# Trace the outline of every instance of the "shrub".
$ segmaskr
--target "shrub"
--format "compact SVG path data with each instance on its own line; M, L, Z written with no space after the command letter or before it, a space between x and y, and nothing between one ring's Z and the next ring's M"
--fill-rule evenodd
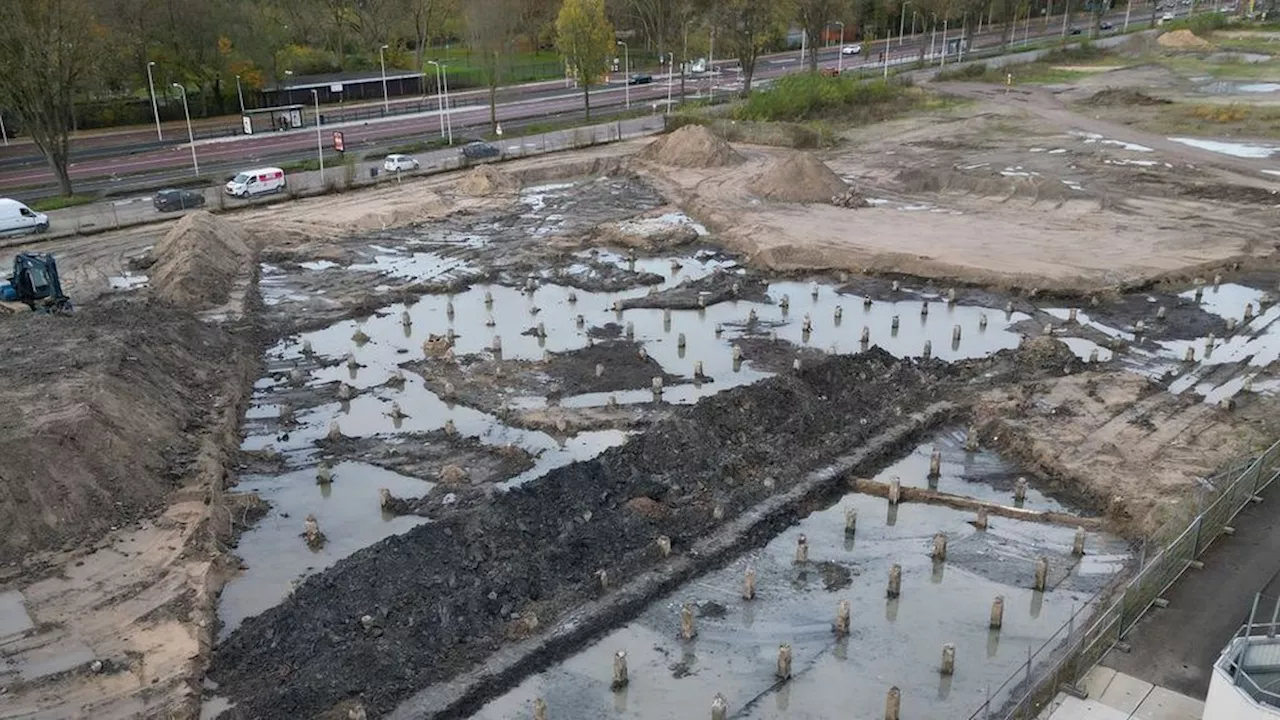
M899 84L884 82L861 82L845 77L831 77L813 73L803 73L780 77L768 88L754 93L743 103L734 108L733 116L740 120L765 121L800 121L830 116L856 109L864 113L890 104L902 96L904 88Z

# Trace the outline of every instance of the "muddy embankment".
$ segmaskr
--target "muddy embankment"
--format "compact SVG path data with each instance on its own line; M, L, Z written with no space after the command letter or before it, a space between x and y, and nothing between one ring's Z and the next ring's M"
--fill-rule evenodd
M170 493L202 473L201 463L207 462L206 436L216 432L228 406L237 407L253 378L258 345L250 328L220 325L200 320L195 311L226 301L234 279L248 281L252 263L242 237L232 231L229 242L209 242L217 236L204 214L183 220L156 248L156 282L147 296L102 297L66 316L22 314L0 317L0 328L6 337L4 362L0 362L0 395L6 408L0 426L0 546L0 566L17 563L29 566L50 559L47 551L67 551L164 510ZM200 276L210 267L228 271L214 287Z
M541 633L573 610L601 596L600 570L611 588L624 585L659 563L658 536L669 536L675 554L684 555L702 538L801 483L807 474L867 444L869 440L950 394L979 368L990 369L990 361L961 365L900 361L876 349L859 356L835 358L799 372L716 395L660 421L627 444L588 461L564 467L472 511L458 512L362 551L301 585L283 604L245 622L216 652L211 674L222 693L237 704L226 715L249 718L317 716L345 702L361 702L372 715L388 712L412 693L475 668L506 643ZM462 716L465 701L445 716Z

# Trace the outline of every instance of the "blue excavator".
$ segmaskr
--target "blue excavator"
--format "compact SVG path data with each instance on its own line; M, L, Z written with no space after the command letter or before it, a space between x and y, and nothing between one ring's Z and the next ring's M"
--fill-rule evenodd
M65 313L73 310L70 298L63 292L56 262L52 255L45 253L20 253L14 258L13 271L7 282L0 280L0 302L20 303L37 312Z

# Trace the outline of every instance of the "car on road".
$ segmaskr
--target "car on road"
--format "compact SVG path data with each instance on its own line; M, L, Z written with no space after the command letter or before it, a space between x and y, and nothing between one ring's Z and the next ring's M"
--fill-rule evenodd
M1070 29L1070 35L1081 35L1083 31L1079 28L1073 27L1071 28Z
M286 191L286 181L284 171L279 168L269 167L243 171L239 173L226 183L225 188L226 194L244 199L256 195Z
M49 219L46 214L34 211L20 201L0 197L0 235L12 235L28 233L43 233L49 229Z
M465 158L473 160L491 158L500 156L501 152L495 145L478 140L474 140L466 143L459 151Z
M861 54L863 50L862 46L857 44L841 47L841 54L848 56Z
M629 85L638 85L649 84L653 82L652 76L647 74L633 74L629 80Z
M411 156L403 154L390 154L384 159L383 170L389 173L396 172L411 171L419 169L419 161Z
M1175 15L1172 13L1165 13L1161 18L1159 22L1161 24L1175 20Z
M153 205L158 212L169 212L201 207L205 205L206 199L203 193L195 190L170 188L157 191L153 197Z
M1110 22L1102 22L1099 26L1099 30L1105 31L1114 30L1114 25Z

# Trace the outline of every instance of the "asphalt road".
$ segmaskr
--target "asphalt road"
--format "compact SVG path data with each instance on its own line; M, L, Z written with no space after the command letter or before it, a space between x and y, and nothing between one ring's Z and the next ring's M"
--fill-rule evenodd
M156 147L154 138L138 147L115 146L110 153L72 161L71 175L81 189L99 191L120 186L140 186L148 182L171 182L194 173L188 143ZM318 141L313 127L290 131L197 140L195 144L202 174L226 175L242 167L278 163L314 155ZM320 141L331 148L333 130L342 130L347 148L362 155L388 145L390 140L423 140L440 134L441 113L434 111L411 115L394 116L322 126ZM583 93L558 81L529 84L508 91L508 100L497 105L499 123L582 113ZM0 162L0 191L21 197L38 197L54 186L53 175L43 162L29 156ZM668 98L668 76L655 76L653 84L628 86L622 80L591 91L592 108L617 110L629 101L632 107L655 104ZM686 77L685 88L688 97L702 97L713 92L732 92L741 87L740 72L727 61L716 63L716 72ZM941 62L942 31L889 41L889 65L916 62L922 52ZM841 57L838 47L819 50L821 68L842 67L845 72L871 73L881 65L882 42L865 43L862 55ZM455 140L489 126L488 105L471 105L449 110ZM798 51L762 57L757 64L756 80L764 81L802 69ZM1033 21L1028 32L1018 33L1018 40L1060 36L1063 25L1050 19L1049 23ZM1003 33L998 29L973 36L969 53L999 46ZM1140 26L1151 14L1135 12L1133 23ZM669 84L673 99L678 95L680 81L678 77ZM1123 20L1123 12L1106 18L1118 26ZM1088 18L1081 14L1069 26L1079 27ZM150 178L129 177L141 174L151 174ZM953 54L946 57L949 62L959 59Z

